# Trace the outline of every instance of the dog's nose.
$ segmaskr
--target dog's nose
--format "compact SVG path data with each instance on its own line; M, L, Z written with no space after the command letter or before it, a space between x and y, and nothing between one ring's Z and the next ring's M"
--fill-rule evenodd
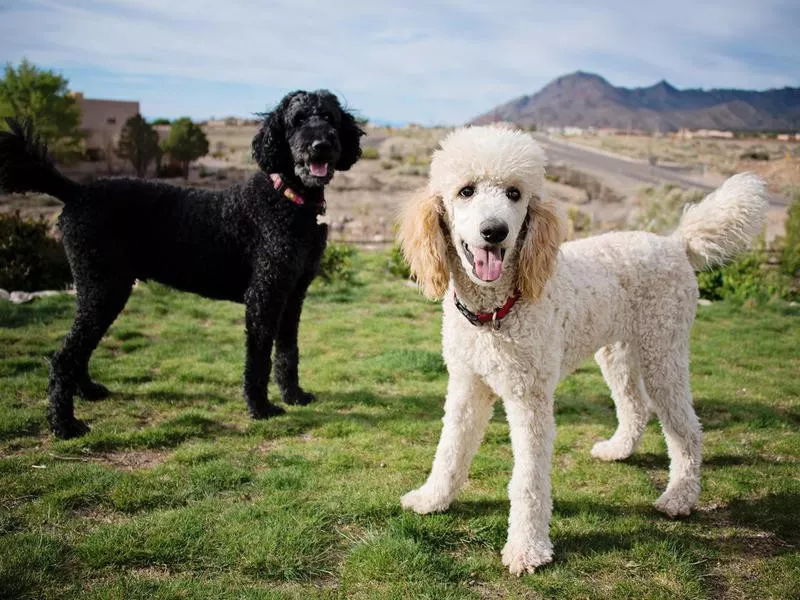
M486 242L493 244L497 244L505 240L508 234L508 227L506 223L497 219L489 219L481 223L480 230L481 235Z
M316 152L321 154L322 153L330 152L331 148L331 143L325 140L315 140L311 145L311 149Z

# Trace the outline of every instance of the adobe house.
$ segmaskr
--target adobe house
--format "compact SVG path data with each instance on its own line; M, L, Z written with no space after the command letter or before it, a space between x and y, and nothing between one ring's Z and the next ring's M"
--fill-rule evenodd
M96 160L103 159L108 148L116 148L122 128L127 120L140 112L140 105L138 101L122 101L85 98L82 93L73 93L81 110L81 120L80 129L86 133L85 145L87 156Z

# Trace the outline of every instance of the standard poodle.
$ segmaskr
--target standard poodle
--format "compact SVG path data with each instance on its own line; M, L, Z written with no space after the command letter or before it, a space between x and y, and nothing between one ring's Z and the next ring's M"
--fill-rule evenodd
M443 353L449 373L442 433L427 483L402 497L402 506L422 514L446 510L467 478L469 465L480 444L496 397L502 399L509 424L514 463L509 489L510 511L507 543L502 552L503 562L514 575L529 572L552 560L550 471L555 431L553 396L557 383L593 353L612 392L619 424L612 438L594 445L592 455L602 460L620 460L632 455L654 410L661 422L671 461L669 483L655 507L671 517L688 514L699 499L702 430L693 408L689 382L689 336L698 298L695 270L726 262L744 249L762 228L767 204L763 180L752 174L734 175L701 203L687 208L675 233L667 237L643 232L611 233L560 245L560 225L553 206L544 199L545 155L529 134L493 126L459 129L445 138L433 156L427 188L409 203L402 217L400 236L405 255L425 294L443 298Z
M53 357L50 370L48 420L54 435L65 439L85 434L90 428L74 416L73 396L76 392L87 400L105 397L109 390L89 378L88 365L91 353L127 302L135 280L152 280L207 297L246 304L246 362L244 372L244 394L251 417L259 420L285 412L266 398L271 367L285 404L306 404L315 398L298 385L298 325L307 288L317 272L327 237L327 226L316 221L325 208L324 189L338 170L347 170L360 158L360 130L352 114L342 108L335 95L322 89L314 92L296 91L285 96L274 110L267 114L252 144L252 154L260 170L244 183L216 192L130 178L105 178L83 185L70 180L57 171L30 128L9 120L9 132L0 132L0 188L10 193L34 191L48 193L65 203L59 222L77 293L76 317L62 347ZM276 356L270 364L273 342Z

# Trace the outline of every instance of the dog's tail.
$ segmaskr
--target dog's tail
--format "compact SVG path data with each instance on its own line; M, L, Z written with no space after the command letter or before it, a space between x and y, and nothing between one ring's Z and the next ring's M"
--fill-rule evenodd
M765 182L761 177L752 173L742 173L730 177L718 189L711 193L701 202L687 207L673 236L683 240L690 263L698 271L706 268L724 264L748 248L755 236L759 234L764 226L768 204Z
M5 118L9 131L0 131L0 190L9 193L40 192L51 195L66 203L80 196L81 186L62 175L55 167L47 152L47 148L34 133L30 122L22 123L12 118Z

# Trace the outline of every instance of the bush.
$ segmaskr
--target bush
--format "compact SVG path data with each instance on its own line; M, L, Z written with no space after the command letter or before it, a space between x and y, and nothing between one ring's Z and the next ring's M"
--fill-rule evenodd
M768 152L760 150L752 150L745 152L740 155L740 160L747 160L768 161L770 160L770 156Z
M378 149L373 147L362 147L362 152L361 159L373 160L378 159L380 156Z
M0 289L32 291L47 289L62 289L71 282L71 274L63 246L49 234L49 226L45 219L23 219L18 212L0 215Z
M391 274L404 279L409 279L411 276L410 268L404 257L401 249L399 245L394 245L391 250L387 262L387 269Z
M673 184L668 184L655 187L647 187L638 192L634 201L636 205L629 218L629 224L633 229L659 233L668 233L676 227L682 215L684 207L688 204L700 202L704 197L705 193L696 189L684 190Z
M349 283L353 281L355 272L352 262L357 250L347 244L333 243L328 245L322 257L318 275L322 282L326 284L337 282Z
M800 277L800 191L796 192L794 200L788 209L787 218L785 225L785 236L778 241L781 247L781 269L783 273L789 277L794 278Z
M770 249L761 237L757 241L752 250L738 258L735 262L703 272L698 273L697 277L700 296L710 300L732 300L737 302L752 301L762 303L776 299L790 301L798 299L800 294L796 281L786 274L782 264L769 258L781 255L774 247Z

